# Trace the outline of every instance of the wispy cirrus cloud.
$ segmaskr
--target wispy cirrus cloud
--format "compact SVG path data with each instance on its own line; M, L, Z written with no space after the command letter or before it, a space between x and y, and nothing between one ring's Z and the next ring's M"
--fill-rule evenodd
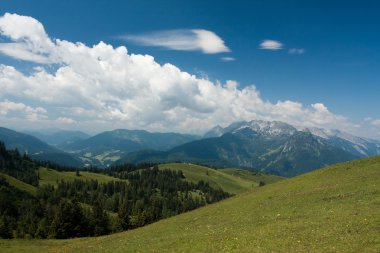
M225 62L229 62L237 60L233 57L221 57L221 60Z
M170 30L158 31L147 33L135 35L125 35L121 36L122 39L146 46L153 46L160 47L172 50L189 51L200 51L206 54L213 54L225 52L230 52L230 49L226 46L224 40L215 33L211 31L202 29L178 29L174 30Z
M16 59L44 64L47 64L52 63L51 60L43 55L41 55L32 51L28 46L24 44L12 43L0 43L0 53L8 55Z
M259 45L259 49L277 51L287 49L283 47L283 43L277 40L276 40L266 39L268 40L263 40ZM297 55L301 55L305 53L306 50L303 48L288 48L287 50L289 54Z
M283 48L283 44L280 41L267 39L268 40L264 40L260 43L259 48L262 49L267 50L271 50L275 51L280 50Z
M288 48L288 53L291 54L296 54L300 55L305 53L305 49L303 48L290 48L289 50Z

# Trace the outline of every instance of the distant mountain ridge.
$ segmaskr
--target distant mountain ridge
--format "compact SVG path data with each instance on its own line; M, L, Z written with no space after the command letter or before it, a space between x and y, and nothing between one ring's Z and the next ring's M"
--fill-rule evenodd
M86 139L77 141L63 147L63 150L76 155L87 165L95 165L101 167L106 167L112 164L128 153L136 151L151 149L164 151L174 147L201 138L198 136L174 133L153 133L143 130L137 130L117 129L110 131L106 131Z
M316 136L320 137L328 142L330 145L341 148L346 151L356 155L360 157L365 157L379 155L380 153L380 142L378 141L355 136L351 134L338 130L329 130L318 128L306 128L303 130L309 132Z
M50 161L59 164L67 166L75 166L79 167L83 166L83 163L73 155L66 153L44 142L33 136L2 127L0 127L0 141L4 142L7 147L13 149L18 148L19 152L28 154L32 158L37 160L46 161Z
M249 122L244 121L234 123L226 127L216 126L204 135L204 139L194 141L176 147L166 152L142 151L128 154L117 162L136 162L155 161L162 162L173 161L198 162L221 166L234 166L251 168L284 176L293 176L335 163L346 161L361 157L365 157L380 154L380 146L378 142L358 137L336 130L313 129L311 128L299 130L290 124L278 121L253 120Z
M269 121L257 120L253 120L249 122L244 121L232 123L232 124L225 128L218 126L215 127L205 134L204 137L219 137L226 133L233 133L233 134L241 132L244 129L248 129L260 134L269 136L290 135L296 132L297 130L296 128L286 123L279 121Z
M64 147L71 144L72 143L81 140L86 139L90 137L91 136L81 131L59 130L48 131L44 131L40 130L42 131L27 131L24 133L34 136L50 145L60 148Z
M298 131L309 132L313 135L321 138L329 144L335 147L340 148L356 156L361 157L375 156L380 154L380 141L360 137L335 129L326 129L313 127L305 128L301 128L301 130L297 130L297 128L286 123L278 121L272 121L254 120L249 122L243 121L234 123L225 128L217 126L212 129L204 135L205 138L210 137L219 137L226 133L230 133L237 134L243 130L241 129L250 129L258 133L269 136L280 135L291 135Z
M203 137L199 136L175 133L153 133L142 130L135 130L119 129L103 132L91 137L80 132L70 131L65 131L53 134L45 132L45 137L51 138L49 143L55 143L56 147L51 146L34 137L16 132L9 129L0 128L0 137L11 149L16 147L22 152L26 152L36 159L53 161L60 164L75 166L93 166L104 168L116 163L165 162L174 162L178 161L209 164L224 167L233 167L250 168L283 176L292 176L307 172L331 164L351 160L356 158L372 156L380 154L380 141L358 137L338 130L329 130L318 128L299 128L283 122L275 121L252 120L236 122L226 127L217 126L206 133Z

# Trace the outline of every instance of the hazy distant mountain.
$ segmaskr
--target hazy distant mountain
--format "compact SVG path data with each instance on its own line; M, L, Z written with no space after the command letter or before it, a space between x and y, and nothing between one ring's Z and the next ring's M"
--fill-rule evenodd
M339 130L329 130L318 128L307 128L303 131L308 131L314 135L322 138L328 143L333 146L340 148L357 156L361 157L365 157L372 156L380 154L380 141L372 140L355 136L348 133L343 132Z
M209 131L204 137L216 136L215 137L198 140L178 146L166 152L144 152L132 153L122 158L119 162L170 161L177 161L199 162L222 166L232 166L247 167L269 172L285 176L292 176L325 166L329 164L350 160L359 156L340 147L332 145L322 137L313 134L309 131L299 131L294 127L288 124L277 121L270 122L257 120L248 122L237 122L225 128L218 126Z
M0 127L0 140L6 144L7 148L12 149L16 148L22 153L26 153L34 159L47 161L51 161L62 165L73 166L83 166L83 163L78 159L73 156L62 151L56 148L51 146L35 137L30 135L14 131L6 128Z
M219 125L216 126L203 135L204 138L209 138L218 137L222 136L225 132L224 128Z
M91 136L87 134L80 131L58 130L54 130L56 131L26 131L25 133L32 135L45 142L56 147L61 148L71 144L72 143L81 140L86 139L90 137Z
M75 154L81 158L87 165L94 165L102 167L112 164L128 153L131 152L147 149L162 150L167 150L174 147L200 138L198 136L174 133L153 133L142 130L135 130L117 129L119 130L107 131L83 140L77 141L65 146L64 150Z

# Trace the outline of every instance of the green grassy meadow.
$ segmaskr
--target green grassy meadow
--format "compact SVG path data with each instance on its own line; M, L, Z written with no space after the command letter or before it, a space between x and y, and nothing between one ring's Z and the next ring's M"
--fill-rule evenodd
M76 176L76 172L62 172L50 169L44 168L40 168L39 171L39 185L43 186L47 184L56 185L58 181L62 180L66 181L83 180L96 180L100 183L107 183L113 181L120 181L121 179L116 178L106 175L84 171L80 171L79 174L81 176Z
M1 252L168 252L358 252L380 252L380 156L335 165L293 178L264 186L254 188L229 199L140 228L126 232L100 237L63 240L0 240Z
M264 181L267 183L271 183L284 179L281 177L275 176L262 173L257 173L249 171L245 171L240 169L218 169L218 170L198 165L186 163L171 163L169 164L163 164L159 165L159 169L164 169L181 170L184 175L186 180L190 181L195 183L201 180L209 182L212 187L216 188L220 188L229 193L234 194L238 194L258 186L260 181Z

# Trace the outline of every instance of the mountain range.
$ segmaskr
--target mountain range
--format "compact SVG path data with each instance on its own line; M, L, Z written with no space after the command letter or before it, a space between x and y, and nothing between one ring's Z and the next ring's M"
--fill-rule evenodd
M196 162L226 167L234 166L250 168L283 176L293 176L335 163L351 160L360 157L365 157L380 154L380 142L357 137L337 130L329 130L313 128L306 128L299 130L295 127L283 122L254 120L249 122L236 122L225 128L217 126L205 134L203 139L184 144L165 152L142 151L131 153L121 159L119 163L130 162L138 162L155 161L159 162L176 161Z
M50 145L51 145L60 149L63 149L67 146L75 142L86 139L91 137L90 135L80 131L60 130L42 130L40 131L27 131L24 133L34 136Z
M284 176L293 176L335 163L351 160L356 158L372 156L380 154L380 141L358 137L338 130L330 130L318 128L298 128L283 122L254 120L247 122L236 122L226 127L217 126L212 129L202 136L173 133L153 133L142 130L133 130L119 129L100 133L94 136L90 136L84 133L75 131L37 132L20 133L6 128L0 128L0 140L12 148L17 148L22 152L26 152L36 159L52 161L61 164L76 166L94 166L105 168L113 164L149 162L171 162L180 161L206 164L221 167L236 167L252 169Z

